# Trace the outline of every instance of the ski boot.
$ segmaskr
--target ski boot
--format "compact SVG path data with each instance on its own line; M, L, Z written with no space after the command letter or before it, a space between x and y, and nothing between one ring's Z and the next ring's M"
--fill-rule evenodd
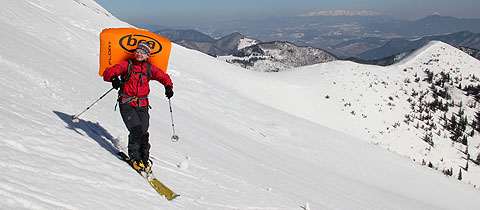
M147 160L142 160L142 161L144 164L144 172L148 174L152 174L152 168L153 162L149 159Z
M131 160L132 167L137 171L139 172L143 171L145 167L142 161L140 160Z
M137 171L141 173L143 172L144 173L150 174L152 173L151 166L152 161L148 160L147 161L141 160L136 160L138 161L132 160L132 167Z

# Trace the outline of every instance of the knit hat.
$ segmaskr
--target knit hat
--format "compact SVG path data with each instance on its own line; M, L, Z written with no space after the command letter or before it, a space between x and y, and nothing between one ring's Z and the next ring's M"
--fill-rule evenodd
M148 43L144 42L140 42L142 43L139 43L136 49L140 49L146 52L147 55L150 56L151 50L151 49Z

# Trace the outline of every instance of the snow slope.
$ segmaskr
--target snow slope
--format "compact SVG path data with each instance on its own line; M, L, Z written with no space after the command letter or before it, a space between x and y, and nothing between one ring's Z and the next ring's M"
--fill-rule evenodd
M218 76L213 79L236 88L241 93L251 99L294 115L342 132L347 133L410 158L420 163L425 162L431 162L439 171L453 168L455 177L466 164L465 146L457 143L453 144L449 137L451 133L443 129L441 125L441 114L435 112L434 117L437 127L432 133L442 134L433 138L436 146L432 147L420 139L426 134L424 130L415 127L419 123L423 126L423 122L406 123L405 116L414 113L408 100L418 101L412 95L416 92L429 92L432 86L424 81L426 69L436 74L443 72L450 73L452 78L458 78L462 87L469 85L478 86L480 82L470 75L479 77L480 62L474 58L451 46L441 42L431 42L397 65L386 67L359 64L354 62L338 61L303 67L273 74L257 74L246 72L241 76L228 74L223 77ZM448 85L456 104L463 104L462 109L468 114L468 119L472 120L479 108L472 96L468 96L454 85ZM480 187L480 168L469 160L470 170L462 173L464 182ZM474 160L480 153L480 137L477 132L474 137L469 138L469 151ZM460 109L457 105L448 112L448 118ZM250 84L246 87L242 80L231 82L235 78L245 78ZM433 101L430 95L425 101ZM415 82L418 77L421 81Z
M362 136L348 130L338 132L347 126L338 120L320 122L304 116L323 106L303 97L320 90L315 78L304 76L317 71L339 71L359 64L339 62L308 68L296 73L292 71L276 76L259 72L251 72L219 61L203 54L174 45L168 72L174 81L175 96L172 100L176 130L181 140L175 144L169 140L172 133L168 108L161 85L153 83L151 98L151 152L157 177L182 196L171 202L160 198L148 184L114 155L116 147L125 147L127 134L118 112L113 111L116 95L111 93L82 116L79 123L71 123L70 116L80 112L111 87L98 76L98 35L103 28L127 26L91 0L52 0L48 1L32 0L18 1L6 0L0 8L0 41L0 86L0 114L3 118L0 122L0 166L0 205L2 209L254 209L268 210L299 209L307 206L311 209L436 209L479 209L480 192L471 186L417 164L406 158L361 140ZM328 110L322 110L317 119L343 117L330 115ZM328 91L332 98L338 97L341 88ZM377 67L363 66L374 71L386 71ZM272 87L283 95L271 93ZM348 71L344 76L354 78Z

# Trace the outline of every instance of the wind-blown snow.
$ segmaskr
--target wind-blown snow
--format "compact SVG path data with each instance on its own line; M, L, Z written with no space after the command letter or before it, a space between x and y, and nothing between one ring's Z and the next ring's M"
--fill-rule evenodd
M345 62L335 62L278 74L252 72L222 62L198 52L174 45L168 71L174 82L175 95L172 99L176 133L181 137L177 144L170 141L172 133L168 103L163 95L163 86L152 83L150 132L152 148L153 169L159 179L181 196L172 201L161 198L141 177L115 156L115 147L125 147L127 132L118 112L113 111L116 95L111 93L83 115L78 123L71 122L70 116L79 113L111 87L98 76L98 35L104 27L128 27L91 0L9 1L2 2L0 10L1 31L0 64L0 111L2 118L0 122L0 166L0 204L3 209L240 209L283 210L300 209L307 206L311 209L428 209L479 209L480 192L471 186L415 163L409 159L360 140L364 136L344 123L352 119L329 108L336 107L327 101L318 104L311 98L312 94L324 99L328 93L333 101L341 100L343 88L325 90L326 84L317 82L321 75L343 75L342 80L333 77L329 82L344 86L347 80L358 81L352 71L358 65L374 74L386 74L388 69Z

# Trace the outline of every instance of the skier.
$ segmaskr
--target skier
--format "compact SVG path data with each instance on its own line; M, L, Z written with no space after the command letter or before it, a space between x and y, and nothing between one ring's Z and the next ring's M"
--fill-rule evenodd
M148 61L151 52L151 48L147 42L140 42L137 46L135 53L135 59L129 60L125 60L105 70L103 76L104 81L111 82L113 88L118 89L120 88L119 93L118 100L121 116L129 132L128 151L129 158L133 167L138 171L151 172L151 164L149 158L149 152L150 148L148 128L149 128L149 107L148 95L150 91L149 84L150 79L156 80L165 86L165 94L168 99L172 97L174 93L172 89L173 85L169 75L156 66L150 64ZM117 77L121 76L122 80Z

